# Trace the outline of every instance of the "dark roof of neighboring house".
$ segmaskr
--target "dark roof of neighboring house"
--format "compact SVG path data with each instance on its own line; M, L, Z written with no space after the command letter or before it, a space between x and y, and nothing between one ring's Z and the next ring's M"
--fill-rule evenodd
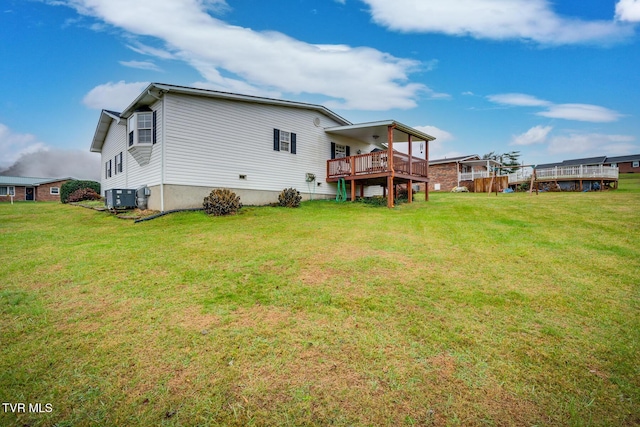
M633 155L622 156L612 157L607 157L606 159L606 163L620 163L627 162L640 161L640 154L637 154Z
M443 164L450 163L455 163L461 161L473 159L480 159L480 156L476 155L468 155L466 156L454 157L448 158L429 160L429 165Z
M597 157L565 160L561 162L552 163L536 165L536 169L547 168L568 166L589 165L598 165L606 163L607 157L605 156L599 156Z
M25 177L4 176L0 176L0 185L23 186L37 186L53 182L62 181L73 180L77 179L72 177L56 178L47 178Z

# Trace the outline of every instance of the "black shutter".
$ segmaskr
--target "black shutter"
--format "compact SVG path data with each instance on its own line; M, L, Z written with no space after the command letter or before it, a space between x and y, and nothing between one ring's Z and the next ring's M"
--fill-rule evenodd
M331 159L335 159L335 146L336 146L335 142L331 142Z
M152 133L153 134L152 139L153 144L156 144L157 140L157 125L156 127L157 121L157 112L155 111L153 111L152 121L153 125L152 123L153 128Z
M134 134L132 130L129 134L129 146L131 147L133 145L134 139Z
M290 134L291 140L290 150L291 154L296 154L296 136L295 132Z
M280 147L279 149L280 143L280 133L279 129L274 129L274 133L273 146L274 151L280 151Z
M347 157L350 156L350 146L347 145L346 148L346 155Z

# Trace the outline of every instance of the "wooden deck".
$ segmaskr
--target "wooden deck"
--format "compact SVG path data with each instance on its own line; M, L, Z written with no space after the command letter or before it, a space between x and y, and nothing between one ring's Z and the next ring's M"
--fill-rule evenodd
M399 183L411 187L414 182L428 182L428 164L427 160L396 152L390 157L389 151L377 151L377 152L361 154L335 159L327 160L327 174L326 182L336 182L342 179L351 184L351 199L355 200L356 188L360 184L360 195L364 197L364 187L374 185L383 186L385 197L390 190L395 194L396 187ZM411 202L411 192L408 193ZM425 197L428 201L428 192Z
M531 182L535 172L534 183L544 183L553 182L557 184L565 182L575 182L575 190L582 191L586 182L598 182L601 188L611 187L617 188L619 173L619 168L601 165L591 166L577 165L579 166L571 166L535 169L535 171L519 171L513 174L509 174L509 185L514 185Z

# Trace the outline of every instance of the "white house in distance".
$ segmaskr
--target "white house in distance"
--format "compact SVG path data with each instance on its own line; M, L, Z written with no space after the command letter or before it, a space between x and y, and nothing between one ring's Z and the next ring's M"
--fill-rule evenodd
M103 171L101 182L103 193L110 189L135 189L146 185L150 190L148 208L161 211L201 207L203 199L213 188L228 188L237 193L245 205L258 205L276 202L278 194L285 188L293 187L300 191L305 199L336 197L338 180L344 179L353 201L359 189L359 196L369 196L395 190L397 184L428 183L428 142L436 138L392 120L354 125L324 106L164 84L152 83L122 112L102 110L90 150L101 154ZM427 149L427 160L394 151L393 142L423 141ZM389 206L393 206L393 198L389 197Z

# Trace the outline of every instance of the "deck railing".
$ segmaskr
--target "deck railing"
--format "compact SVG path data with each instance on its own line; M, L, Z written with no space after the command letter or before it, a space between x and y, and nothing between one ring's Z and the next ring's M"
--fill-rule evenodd
M586 166L581 165L577 166L573 166L557 167L541 169L536 169L536 176L538 180L548 180L573 178L580 179L618 179L619 169L615 167L599 165L595 166Z
M377 151L379 152L360 154L337 159L332 159L327 161L327 177L330 178L342 177L352 175L368 175L389 172L391 169L389 164L388 151ZM393 167L395 172L402 174L410 174L409 169L409 156L401 153L394 153L393 158ZM420 158L413 157L411 161L411 175L425 177L427 176L427 161Z
M536 169L536 180L575 179L618 179L619 171L617 167L603 166L604 165L590 166L580 165L576 166L556 167L550 168ZM532 169L520 169L514 173L508 174L509 183L527 182L531 179ZM476 178L485 178L490 176L489 171L473 171L475 172L459 173L459 181L472 181Z
M486 178L490 176L489 171L485 170L484 170L479 171L465 172L459 173L459 181L472 181L477 178Z

